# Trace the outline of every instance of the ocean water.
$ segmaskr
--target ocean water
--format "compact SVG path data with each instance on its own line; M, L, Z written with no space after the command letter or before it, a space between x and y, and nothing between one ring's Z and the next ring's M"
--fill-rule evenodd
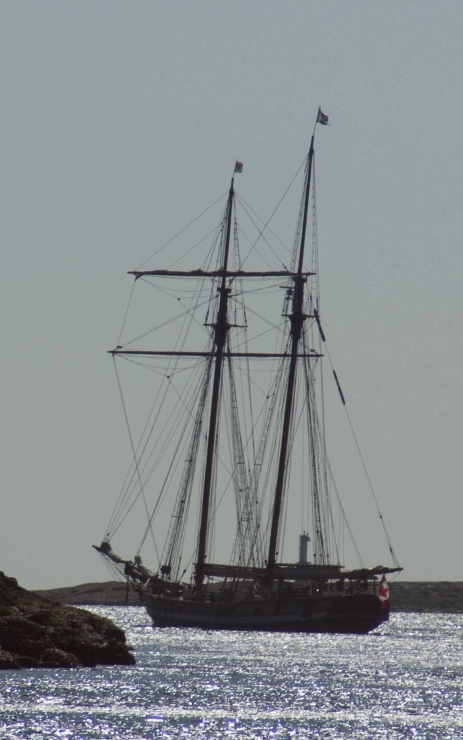
M463 615L393 614L389 623L367 636L224 633L175 629L153 629L144 609L136 607L95 608L124 628L137 657L137 666L82 669L0 671L0 738L40 740L44 738L138 740L153 738L210 739L310 738L328 740L351 738L355 740L385 739L461 740L463 736Z

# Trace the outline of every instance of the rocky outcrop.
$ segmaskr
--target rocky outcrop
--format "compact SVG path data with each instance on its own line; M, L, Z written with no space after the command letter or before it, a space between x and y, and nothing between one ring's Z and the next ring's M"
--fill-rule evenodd
M52 668L61 667L92 667L99 664L108 665L129 665L135 663L135 659L126 644L124 632L108 619L82 609L55 603L20 587L15 579L6 576L0 570L0 668L6 669L28 667Z

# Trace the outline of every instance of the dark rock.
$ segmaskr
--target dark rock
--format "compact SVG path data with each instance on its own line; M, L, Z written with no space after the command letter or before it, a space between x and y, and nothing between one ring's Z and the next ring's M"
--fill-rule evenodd
M0 646L0 669L17 669L21 667L18 657L4 650Z
M49 648L44 650L41 656L40 667L52 668L59 667L80 667L81 665L77 657L72 654L56 648Z
M0 668L7 669L26 667L38 667L45 668L93 666L98 664L109 665L130 665L136 662L126 644L124 632L108 619L84 610L51 602L40 596L21 588L15 579L7 577L0 570Z
M24 656L16 656L16 659L19 664L18 667L21 668L35 668L40 666L40 661L36 659L29 656Z

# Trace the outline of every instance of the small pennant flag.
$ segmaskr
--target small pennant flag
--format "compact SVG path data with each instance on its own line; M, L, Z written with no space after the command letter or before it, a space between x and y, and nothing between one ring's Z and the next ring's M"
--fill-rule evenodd
M242 173L243 169L243 163L237 160L235 164L234 172L237 173Z
M328 125L329 117L322 112L321 107L319 107L319 109L317 117L317 123L321 123L323 125Z
M380 583L379 594L379 598L381 605L381 609L389 609L389 588L384 574Z

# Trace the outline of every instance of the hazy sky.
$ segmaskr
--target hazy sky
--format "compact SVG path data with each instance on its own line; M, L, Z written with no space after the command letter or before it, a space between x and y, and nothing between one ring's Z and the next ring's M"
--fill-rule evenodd
M260 215L268 216L305 155L319 104L330 117L331 126L317 131L317 197L324 326L367 466L407 580L463 580L461 550L463 458L462 343L463 3L459 0L382 2L278 0L48 1L3 0L0 5L2 274L1 471L0 567L27 587L46 588L107 579L107 574L90 545L100 540L129 461L129 450L109 350L115 345L132 284L127 274L226 189L234 159L245 162L238 190ZM284 237L291 243L295 223Z

